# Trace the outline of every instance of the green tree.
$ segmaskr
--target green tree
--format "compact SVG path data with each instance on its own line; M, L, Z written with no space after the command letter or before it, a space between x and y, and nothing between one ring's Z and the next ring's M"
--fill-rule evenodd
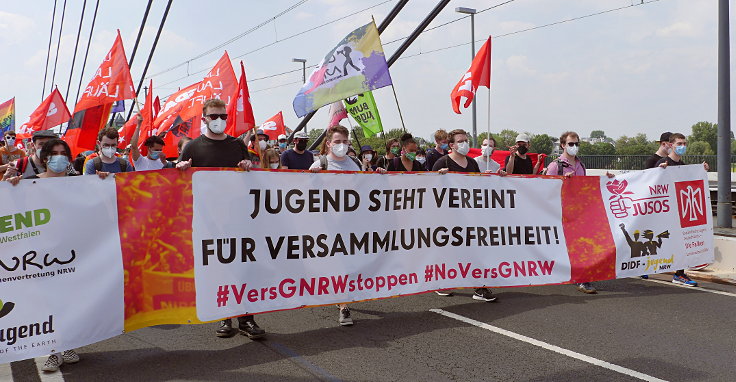
M736 140L732 140L731 145L731 151L732 155L736 155Z
M324 129L310 129L308 132L309 139L309 143L311 144L315 141L321 136L324 131Z
M540 134L538 135L534 135L530 138L531 148L531 152L540 153L550 155L554 147L554 143L556 139L546 134Z
M590 133L590 137L593 138L605 138L606 136L604 131L600 130L594 130Z
M581 156L596 155L595 152L593 145L587 142L581 141L580 144L579 155Z
M611 155L611 156L616 154L616 149L612 144L603 142L598 142L592 145L591 144L593 153L592 155Z
M710 146L707 142L699 141L695 141L693 142L689 142L687 148L687 155L714 155L713 151L712 151Z
M645 134L641 133L633 137L621 136L616 142L615 148L617 155L649 155L657 150L657 143L648 140Z
M508 147L515 145L516 141L516 137L520 134L513 130L508 129L504 129L498 134L493 137L496 139L496 147L501 150L508 150Z
M717 142L718 132L717 125L707 121L703 121L695 124L691 126L692 134L687 138L691 142L695 142L699 141L708 143L711 149L712 153L717 153Z

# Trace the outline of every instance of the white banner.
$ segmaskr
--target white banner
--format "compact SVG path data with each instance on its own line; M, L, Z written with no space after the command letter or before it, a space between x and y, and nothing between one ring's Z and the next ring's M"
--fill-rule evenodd
M673 166L623 174L613 179L601 177L601 189L617 251L617 277L626 277L663 272L669 272L714 261L713 226L707 174L700 165Z
M119 233L115 182L112 177L104 181L96 177L79 177L36 180L24 180L14 187L6 182L0 182L0 195L13 195L0 203L0 318L0 364L71 349L106 339L121 334L123 330L123 272Z
M193 175L194 212L193 231L197 314L200 320L213 320L243 314L417 293L431 290L458 287L507 286L558 283L570 281L570 264L563 232L560 196L562 180L549 178L510 178L432 173L411 175L321 174L282 172L263 172L201 171Z

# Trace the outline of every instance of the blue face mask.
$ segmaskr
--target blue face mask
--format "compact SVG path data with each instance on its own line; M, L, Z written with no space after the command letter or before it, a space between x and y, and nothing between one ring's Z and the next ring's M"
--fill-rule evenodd
M150 157L154 160L159 159L159 157L161 153L161 151L151 151Z
M47 163L48 169L55 173L61 173L65 171L70 163L68 157L64 155L54 155L50 157Z
M449 146L449 144L445 143L443 144L441 144L440 147L442 150L448 150Z
M687 146L678 146L674 147L674 152L679 156L681 156L685 154L686 152Z
M281 149L285 149L287 147L287 143L285 142L281 142L280 144L279 142L279 146Z

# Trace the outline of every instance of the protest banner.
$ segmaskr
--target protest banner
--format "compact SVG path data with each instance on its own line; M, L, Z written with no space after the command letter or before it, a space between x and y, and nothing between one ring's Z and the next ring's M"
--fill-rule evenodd
M596 281L670 271L711 262L714 256L712 220L705 173L700 165L632 172L615 177L548 177L426 173L404 174L309 173L296 171L168 170L116 174L115 181L88 177L23 181L16 187L0 182L0 191L12 196L14 203L0 207L0 301L0 364L95 342L128 331L152 325L198 323L244 314L406 295L447 288L525 286ZM85 230L74 230L69 222L84 221ZM54 277L32 275L51 271ZM44 348L31 347L38 339ZM28 349L12 347L27 343Z
M14 194L13 203L0 204L0 333L0 363L35 357L71 349L106 339L123 333L123 293L124 277L118 230L115 183L113 179L102 180L97 177L49 178L38 182L24 181L14 187L6 182L0 186L3 192Z

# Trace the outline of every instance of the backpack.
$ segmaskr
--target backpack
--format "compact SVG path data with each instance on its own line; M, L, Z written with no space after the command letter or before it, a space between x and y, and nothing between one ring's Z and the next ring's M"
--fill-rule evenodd
M562 176L564 171L564 168L569 167L570 167L570 164L566 162L561 161L559 157L553 161L553 162L557 163L558 169L557 174L558 176ZM587 170L583 162L576 158L576 161L579 161L580 165L582 166L584 170ZM550 174L545 174L548 175Z
M102 163L101 158L98 156L92 159L96 173L102 171ZM127 172L127 161L121 157L117 157L117 160L120 166L121 170L121 172Z
M320 166L322 170L327 170L328 164L327 156L325 155L324 155L320 157ZM348 156L358 167L358 168L362 170L362 166L361 165L357 159L350 156Z

